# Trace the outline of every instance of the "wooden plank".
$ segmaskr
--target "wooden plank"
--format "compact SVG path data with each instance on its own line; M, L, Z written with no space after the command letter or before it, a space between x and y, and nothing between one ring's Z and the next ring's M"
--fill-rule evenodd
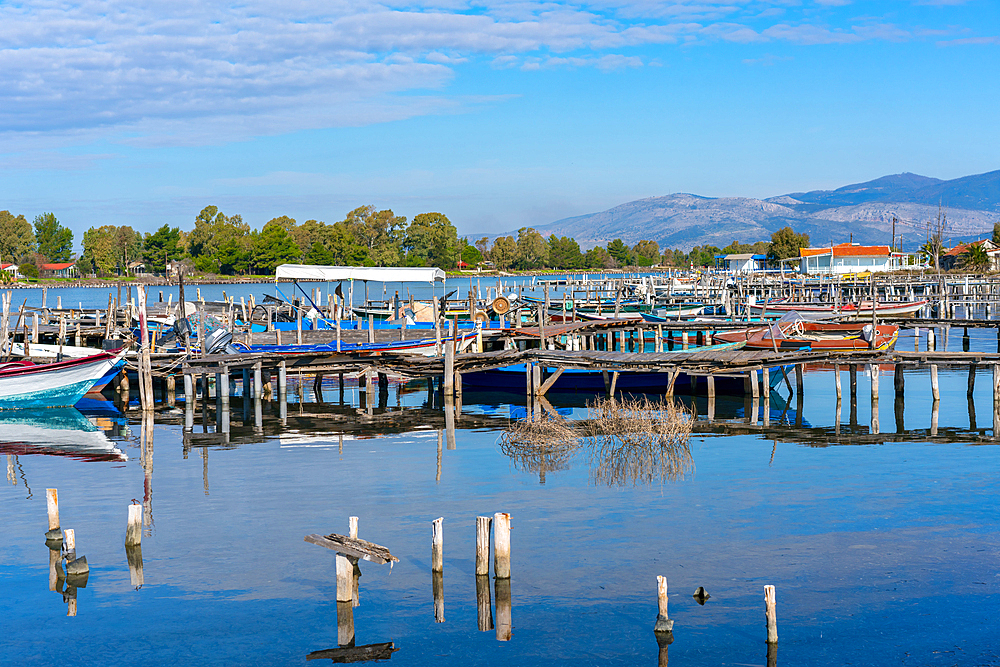
M561 367L557 367L556 371L542 384L538 391L538 396L542 398L546 393L564 372L565 368Z
M384 660L390 659L393 653L399 650L395 648L393 642L387 642L351 647L340 647L310 652L307 656L306 660L328 659L335 663L348 663Z
M304 541L333 550L339 553L379 564L384 564L391 561L398 562L399 558L393 557L387 548L364 540L337 534L330 534L325 536L317 534L312 534L304 536Z

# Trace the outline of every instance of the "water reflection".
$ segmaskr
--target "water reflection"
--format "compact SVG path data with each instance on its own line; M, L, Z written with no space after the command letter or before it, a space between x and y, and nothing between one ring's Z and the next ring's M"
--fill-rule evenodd
M128 457L106 434L100 427L75 408L53 408L42 410L10 410L0 411L0 453L8 454L8 480L12 479L16 456L39 455L65 456L84 461L127 461Z

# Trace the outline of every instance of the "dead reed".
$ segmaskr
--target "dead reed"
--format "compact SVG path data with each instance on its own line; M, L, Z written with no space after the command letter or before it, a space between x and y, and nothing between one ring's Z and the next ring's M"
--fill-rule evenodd
M543 482L545 471L563 470L568 469L570 459L579 445L579 433L560 416L544 413L535 420L523 419L512 422L501 434L499 444L501 451L510 458L516 469L540 474Z
M589 419L582 424L584 445L589 449L592 477L596 483L611 485L637 484L680 479L693 470L693 460L690 453L689 440L693 426L691 415L682 406L671 401L661 403L651 401L646 397L633 397L622 400L599 398L588 404Z

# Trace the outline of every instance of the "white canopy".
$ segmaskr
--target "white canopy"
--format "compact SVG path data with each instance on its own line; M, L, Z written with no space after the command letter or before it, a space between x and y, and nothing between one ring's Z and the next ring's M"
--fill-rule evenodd
M308 281L333 282L348 280L391 282L432 282L445 280L445 272L439 268L429 267L351 267L284 264L276 267L276 280L282 279Z

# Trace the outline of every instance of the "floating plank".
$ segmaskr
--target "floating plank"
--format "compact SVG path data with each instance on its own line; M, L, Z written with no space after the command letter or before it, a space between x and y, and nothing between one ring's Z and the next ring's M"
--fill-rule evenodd
M399 562L399 558L393 557L387 548L364 540L337 534L330 534L325 536L316 534L311 534L304 537L304 541L333 550L344 555L351 556L379 564L391 562Z
M353 647L341 647L322 650L312 652L307 655L306 660L329 659L334 663L350 663L391 659L392 654L400 649L394 648L393 642L386 642Z

